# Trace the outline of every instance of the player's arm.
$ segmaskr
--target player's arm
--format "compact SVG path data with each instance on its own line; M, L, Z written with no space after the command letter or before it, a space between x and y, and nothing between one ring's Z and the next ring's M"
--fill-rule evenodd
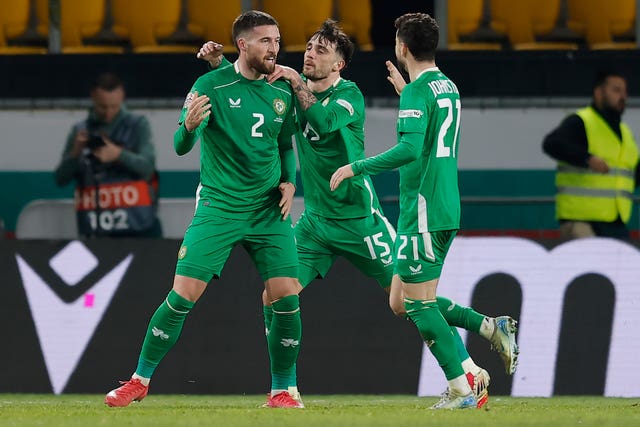
M423 97L418 94L414 94L408 85L401 95L398 117L398 144L382 153L372 157L356 161L348 165L343 166L335 171L330 180L330 187L333 192L343 180L359 174L373 175L380 172L394 169L416 160L422 151L427 125L428 110Z
M209 97L200 90L199 85L199 79L186 97L181 116L178 122L179 126L174 133L174 149L178 155L183 155L189 152L200 137L203 129L207 126L211 110L211 105L209 102Z
M319 102L315 102L306 110L305 115L306 119L316 132L321 135L325 135L345 127L354 121L359 120L364 112L364 99L361 92L357 88L353 87L331 95L331 99L326 106Z
M267 80L270 84L281 78L289 82L298 101L301 110L305 111L307 110L318 101L312 91L308 88L306 83L302 78L300 74L291 67L284 66L277 64L273 72L267 76Z
M290 107L290 111L288 112L278 137L278 145L281 163L281 177L279 187L282 196L279 204L283 220L289 216L293 203L293 199L296 188L296 163L295 154L293 148L293 139L298 130L293 107Z
M298 130L298 126L295 119L293 106L290 109L286 116L278 138L278 144L281 161L281 182L287 182L292 183L295 187L296 177L296 163L295 154L293 148L293 140Z
M199 59L206 61L211 69L214 70L220 67L231 65L231 63L224 57L223 52L223 45L212 41L206 41L202 46L196 56Z

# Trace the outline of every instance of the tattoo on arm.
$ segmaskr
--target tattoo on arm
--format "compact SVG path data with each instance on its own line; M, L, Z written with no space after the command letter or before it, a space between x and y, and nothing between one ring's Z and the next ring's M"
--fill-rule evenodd
M223 55L220 55L216 57L209 61L210 68L214 70L218 68L221 64L223 59Z
M303 111L305 111L318 101L313 93L309 89L304 82L300 78L300 81L294 83L292 86L297 98Z

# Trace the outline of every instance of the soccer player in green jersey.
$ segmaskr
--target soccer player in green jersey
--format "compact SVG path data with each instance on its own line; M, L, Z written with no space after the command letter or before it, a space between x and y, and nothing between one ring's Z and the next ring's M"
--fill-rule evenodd
M383 215L376 193L368 175L347 181L338 191L331 192L329 184L332 172L346 162L364 159L364 129L365 111L363 95L355 83L342 78L340 73L348 65L354 50L353 43L334 21L328 19L308 41L302 75L290 68L277 65L274 73L267 77L270 82L283 77L291 82L297 98L298 120L303 131L297 140L302 181L305 189L305 210L296 225L295 230L300 263L299 272L300 291L316 278L326 276L337 256L343 256L367 276L374 278L388 294L392 289L393 263L392 250L396 233L393 227ZM492 324L493 320L467 307L462 307L445 298L438 297L438 304L447 322L488 337L481 325ZM451 327L469 383L473 384L479 408L488 401L487 387L490 379L487 372L476 365L468 353L455 327ZM201 48L198 57L208 61L213 69L230 64L222 56L222 45L208 41ZM400 315L405 315L401 289L397 285L391 298L393 311ZM271 304L264 297L265 329L269 332L272 315ZM296 384L292 383L289 387L291 394L300 400Z
M233 22L233 37L240 55L234 64L213 71L197 79L187 97L174 138L174 148L179 155L185 154L201 139L201 180L197 195L197 208L179 251L173 289L151 318L135 372L129 381L106 395L105 403L110 406L125 406L146 396L150 379L158 364L177 340L187 315L204 291L208 282L219 275L233 247L237 245L244 246L265 282L266 295L273 308L273 318L268 339L271 359L272 385L268 406L297 408L302 405L292 398L287 389L294 377L301 336L301 324L297 284L298 260L291 220L289 214L295 189L296 162L291 140L297 129L294 119L293 95L289 84L283 81L269 83L264 76L273 72L279 48L280 36L276 20L265 12L247 11Z
M406 312L442 368L449 383L448 391L433 408L440 409L471 408L478 404L465 376L450 328L438 307L436 289L446 254L459 227L460 219L460 202L457 171L457 156L461 105L457 87L436 67L435 58L439 29L434 19L424 13L409 13L396 20L396 57L399 64L408 72L411 82L401 89L397 128L398 144L385 152L373 157L352 162L336 170L330 181L330 187L334 192L345 179L400 168L400 214L395 245L395 272L401 280L392 282L392 296L395 288L401 287ZM502 316L480 326L481 335L488 337L502 354L508 373L514 373L518 350L515 340L516 321L507 316Z

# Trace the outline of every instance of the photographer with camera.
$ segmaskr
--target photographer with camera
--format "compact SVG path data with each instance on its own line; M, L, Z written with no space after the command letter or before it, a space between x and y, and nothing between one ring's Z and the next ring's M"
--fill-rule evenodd
M144 116L131 114L123 104L125 93L123 84L116 74L104 73L97 77L91 87L90 95L93 104L86 119L75 124L70 131L61 161L55 172L55 181L59 187L76 180L75 201L79 234L84 236L135 237L162 237L161 225L156 215L157 197L157 173L155 167L155 153L148 121Z

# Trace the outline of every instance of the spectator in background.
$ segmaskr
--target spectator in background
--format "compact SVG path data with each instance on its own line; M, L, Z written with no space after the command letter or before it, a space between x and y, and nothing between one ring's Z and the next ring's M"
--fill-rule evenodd
M560 125L545 137L543 144L544 152L558 161L556 176L557 195L556 200L556 215L560 223L560 230L562 238L576 238L596 236L629 239L630 235L626 225L630 219L632 208L632 194L640 179L638 167L638 148L629 127L621 121L627 97L627 82L624 76L615 71L602 71L597 74L593 86L593 97L591 105L575 112L564 119Z
M161 237L161 225L156 215L157 187L157 174L155 168L155 153L148 121L144 116L131 114L124 105L125 92L123 83L117 75L108 72L99 75L92 85L90 93L92 104L87 118L75 124L70 131L61 161L55 172L56 185L62 186L76 180L75 198L79 233L84 236Z

